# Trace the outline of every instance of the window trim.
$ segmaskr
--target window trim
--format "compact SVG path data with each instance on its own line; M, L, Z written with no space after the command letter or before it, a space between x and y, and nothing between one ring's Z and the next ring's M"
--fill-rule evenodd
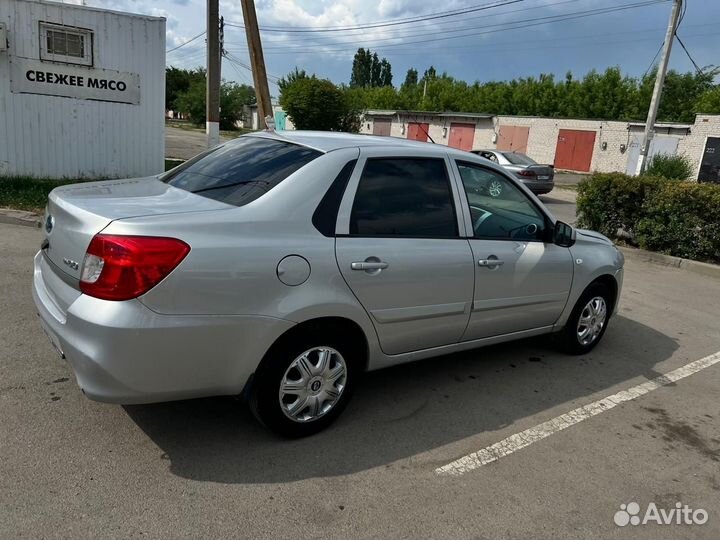
M94 64L94 32L90 29L78 27L45 21L39 21L39 57L41 61L87 66L91 68ZM84 44L84 57L80 57L50 53L47 49L47 34L48 30L83 36Z
M460 191L463 202L463 213L465 217L467 238L471 240L506 241L519 242L517 241L529 242L552 243L552 231L555 221L549 216L547 212L533 197L528 195L529 190L508 173L500 168L491 167L471 160L454 157L452 159L453 172L456 176L457 188ZM498 175L504 178L514 186L538 212L543 217L545 224L545 238L541 239L525 239L521 240L504 237L476 236L473 227L470 212L470 206L459 169L459 164L461 164L485 170Z
M400 240L415 239L422 239L467 240L465 233L465 223L462 211L458 211L461 202L454 179L454 174L451 163L446 154L438 155L428 155L427 151L413 150L404 150L391 154L385 149L370 148L361 148L361 154L348 183L341 203L336 224L336 237L348 238L381 239L396 239ZM452 207L455 218L457 235L448 237L434 236L375 235L350 234L350 219L355 198L362 175L369 160L397 160L399 159L436 160L443 162L451 198Z

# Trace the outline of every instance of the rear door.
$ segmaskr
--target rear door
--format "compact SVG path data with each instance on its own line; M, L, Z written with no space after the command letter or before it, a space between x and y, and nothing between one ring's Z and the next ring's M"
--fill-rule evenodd
M531 330L552 325L559 317L566 303L572 282L573 262L569 249L546 242L551 224L545 215L527 194L501 173L474 163L457 161L454 169L464 188L469 219L468 235L472 235L470 242L474 258L475 282L472 312L467 330L463 337L463 341ZM502 187L493 196L484 186L497 183Z
M362 152L341 204L337 222L336 257L342 276L371 317L383 351L390 355L456 343L462 335L468 322L474 276L472 253L467 239L460 236L464 224L458 211L459 197L451 185L447 157L425 157L423 152L412 150L391 157L381 150L366 149Z

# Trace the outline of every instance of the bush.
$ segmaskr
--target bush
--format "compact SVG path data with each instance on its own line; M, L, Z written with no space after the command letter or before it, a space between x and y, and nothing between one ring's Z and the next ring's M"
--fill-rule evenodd
M659 178L647 176L634 177L619 173L608 173L606 174L595 174L581 181L578 187L577 208L580 226L595 230L611 238L617 238L619 231L623 231L625 236L634 236L636 225L642 217L642 206L648 192L658 189L664 181Z
M643 215L637 226L637 243L642 248L666 253L683 258L720 262L720 186L714 184L674 183L663 184L662 189L654 192L646 199L643 210Z
M622 238L639 247L685 258L715 262L720 262L720 185L689 182L675 182L652 176L633 177L618 173L605 174L595 174L579 183L577 204L580 226L596 230L611 238Z
M359 114L342 91L329 80L317 78L315 75L308 77L304 72L300 72L296 71L290 74L287 80L283 79L281 83L280 103L293 123L296 129L304 130L339 131L358 131L360 126Z
M689 180L693 175L693 166L691 160L684 154L675 155L660 153L651 158L649 161L644 174L648 176L661 177L672 180Z

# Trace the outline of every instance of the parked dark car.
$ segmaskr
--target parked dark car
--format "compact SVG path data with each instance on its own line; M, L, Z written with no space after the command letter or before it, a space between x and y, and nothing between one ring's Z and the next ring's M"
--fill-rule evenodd
M473 150L472 152L498 164L516 176L534 193L538 195L549 193L554 187L554 167L551 165L541 165L528 156L520 152L516 152L493 150ZM489 191L490 195L496 197L501 194L490 185Z

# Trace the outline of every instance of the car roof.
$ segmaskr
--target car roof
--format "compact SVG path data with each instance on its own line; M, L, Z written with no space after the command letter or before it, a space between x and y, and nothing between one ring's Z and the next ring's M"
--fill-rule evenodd
M467 152L444 145L405 139L395 137L345 133L344 132L306 131L301 130L285 131L272 131L268 130L251 133L245 136L262 137L285 141L309 147L324 152L328 152L344 148L359 147L412 148L417 149L423 149L431 153L446 153L462 155L467 155Z

